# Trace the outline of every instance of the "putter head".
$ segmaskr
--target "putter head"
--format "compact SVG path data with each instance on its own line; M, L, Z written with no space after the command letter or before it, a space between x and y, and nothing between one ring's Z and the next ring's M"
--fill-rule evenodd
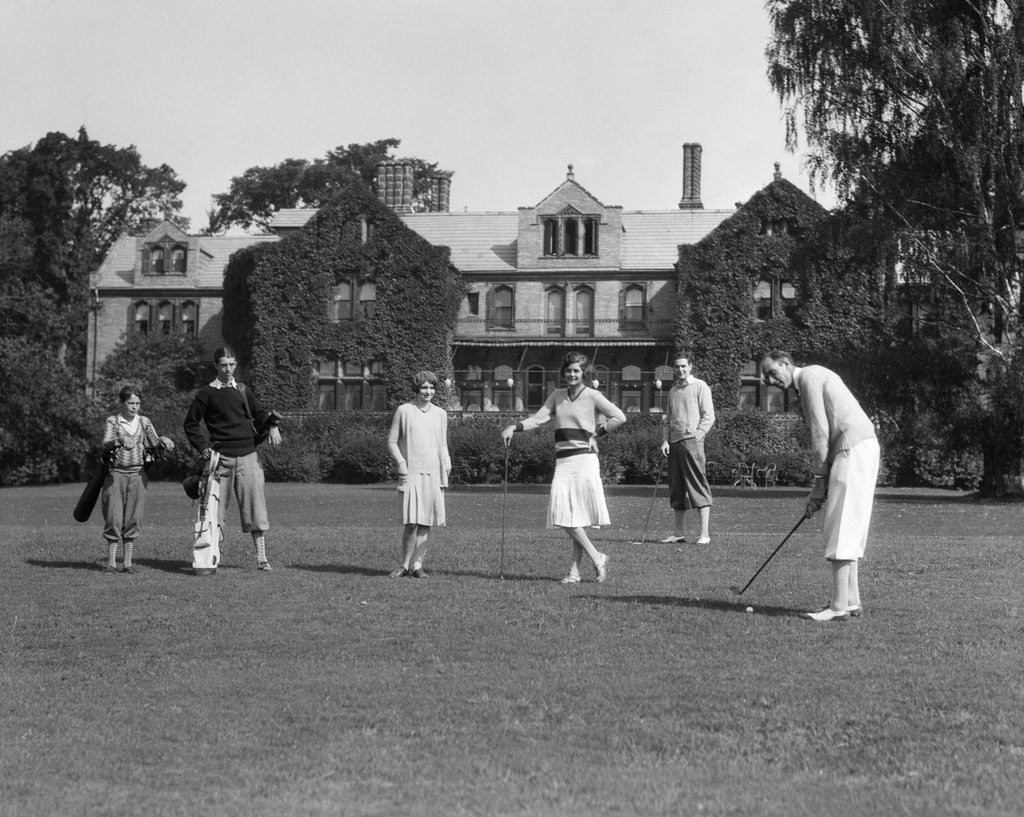
M737 595L741 595L743 591L738 585L732 584L729 588L733 593Z

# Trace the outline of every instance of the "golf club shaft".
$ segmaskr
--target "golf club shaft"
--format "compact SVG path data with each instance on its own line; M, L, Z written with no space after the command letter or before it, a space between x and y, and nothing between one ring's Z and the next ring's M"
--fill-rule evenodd
M647 513L640 544L645 543L650 521L653 511L663 469L667 458L663 458L663 462L659 466L656 476L656 480L650 505Z
M506 443L505 449L503 485L502 504L501 529L500 565L499 574L500 578L504 578L505 538L505 526L506 506L508 479L509 455L510 444Z
M789 539L797 530L807 517L805 513L797 522L791 530L769 556L750 579L738 593L737 595L742 595L749 587L771 560L781 549Z

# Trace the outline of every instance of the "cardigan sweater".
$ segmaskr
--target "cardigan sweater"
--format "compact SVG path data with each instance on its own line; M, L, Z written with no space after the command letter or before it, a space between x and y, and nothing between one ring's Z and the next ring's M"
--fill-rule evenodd
M236 387L225 386L218 380L199 389L187 413L184 423L184 430L192 446L200 452L215 446L221 455L229 457L239 457L256 452L254 421L262 422L270 413L260 407L251 391L240 384Z
M555 442L556 456L565 456L572 453L591 450L591 438L599 435L599 416L603 415L606 419L603 428L603 432L610 432L626 422L626 416L621 410L598 390L584 386L578 393L575 399L570 398L567 389L558 389L551 393L543 405L535 414L521 422L523 430L533 429L555 418Z

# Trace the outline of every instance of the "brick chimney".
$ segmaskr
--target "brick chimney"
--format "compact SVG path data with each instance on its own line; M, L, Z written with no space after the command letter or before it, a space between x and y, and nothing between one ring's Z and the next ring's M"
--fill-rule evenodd
M701 166L702 146L698 143L684 143L683 150L682 197L677 206L681 209L703 209L701 198Z
M450 195L451 173L433 175L430 180L430 212L449 212L450 200Z
M376 185L378 197L381 202L398 213L407 213L412 212L414 169L411 162L399 160L390 160L377 163Z

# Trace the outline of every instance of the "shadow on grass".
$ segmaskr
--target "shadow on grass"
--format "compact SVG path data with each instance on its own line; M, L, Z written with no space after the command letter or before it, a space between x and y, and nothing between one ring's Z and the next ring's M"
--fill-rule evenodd
M748 605L742 602L716 599L703 599L669 596L636 595L632 596L604 596L587 594L577 598L599 601L609 601L656 606L681 607L691 609L703 609L735 613L744 613ZM772 617L800 617L807 611L784 607L759 605L754 607L751 614Z
M34 567L57 569L65 569L84 570L102 572L106 566L105 560L86 561L78 560L53 560L27 559L26 563ZM144 558L132 560L136 566L158 570L169 573L191 575L193 569L189 563L178 560L171 560ZM226 568L222 564L220 568Z
M359 575L374 578L388 578L390 570L343 564L321 564L317 565L291 563L288 568L319 573L331 573L345 575ZM555 581L552 577L529 575L505 575L503 579L494 572L454 570L448 569L441 569L433 570L427 565L428 577L433 576L440 578L473 578L525 582L530 581Z

